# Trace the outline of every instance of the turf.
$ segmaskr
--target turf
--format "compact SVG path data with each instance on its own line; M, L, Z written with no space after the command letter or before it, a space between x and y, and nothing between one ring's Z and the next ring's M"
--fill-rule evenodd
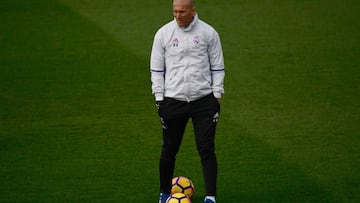
M154 33L163 24L171 19L171 1L113 1L28 0L24 1L3 1L0 5L0 175L0 202L156 202L158 195L158 163L161 141L161 130L151 94L148 68L151 45ZM358 19L359 1L338 1L333 0L247 1L197 1L199 16L217 29L222 39L226 66L225 94L222 103L222 112L217 134L217 152L219 164L218 202L360 202L359 106L360 102L360 28ZM195 148L192 128L189 124L177 160L176 175L185 175L192 179L196 188L194 202L201 202L204 189L199 159Z

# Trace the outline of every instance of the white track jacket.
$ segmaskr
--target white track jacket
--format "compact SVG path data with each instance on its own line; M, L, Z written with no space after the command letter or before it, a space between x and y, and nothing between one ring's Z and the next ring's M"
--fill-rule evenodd
M220 98L224 91L223 87L224 79L224 63L222 49L220 39L218 34L213 27L198 19L197 13L191 24L185 28L178 26L175 19L159 29L155 35L152 48L150 65L152 89L156 101L162 101L166 96L177 100L190 102L201 98L209 94L213 93L216 98Z

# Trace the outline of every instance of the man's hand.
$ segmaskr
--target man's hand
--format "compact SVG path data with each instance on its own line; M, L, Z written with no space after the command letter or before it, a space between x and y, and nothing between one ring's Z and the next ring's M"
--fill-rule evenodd
M158 110L160 107L160 103L161 105L162 101L155 101L155 105L157 108Z

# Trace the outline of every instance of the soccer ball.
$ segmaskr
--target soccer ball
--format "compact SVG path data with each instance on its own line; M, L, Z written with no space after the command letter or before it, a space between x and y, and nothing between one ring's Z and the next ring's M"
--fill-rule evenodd
M192 197L194 193L194 186L191 180L183 176L179 176L172 179L172 185L171 194L180 193L182 193L186 195L187 197L192 198Z
M182 193L175 193L171 195L166 201L166 203L191 203L190 199L184 194Z

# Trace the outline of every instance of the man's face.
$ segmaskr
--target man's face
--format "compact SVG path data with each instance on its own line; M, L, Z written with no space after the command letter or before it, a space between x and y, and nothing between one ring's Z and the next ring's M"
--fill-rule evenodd
M178 26L183 27L187 27L192 21L195 14L195 10L194 6L188 4L183 2L188 2L186 1L174 1L173 6L173 14L175 18L178 25Z

